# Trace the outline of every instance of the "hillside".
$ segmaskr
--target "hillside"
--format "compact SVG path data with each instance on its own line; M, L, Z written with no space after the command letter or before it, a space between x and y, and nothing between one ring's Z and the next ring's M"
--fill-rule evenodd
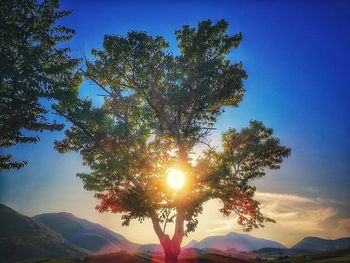
M54 260L48 260L44 263L81 263L81 262L88 263L164 263L164 259L161 257L143 253L134 254L130 254L122 252L111 253L113 254L96 255L90 256L83 259ZM193 257L179 258L179 263L233 263L258 263L254 259L248 260L232 257L226 255L214 254L216 253L204 254L202 253ZM24 263L43 263L42 261L25 261Z
M316 237L306 237L291 248L296 249L302 249L312 251L325 251L330 250L345 249L350 248L350 237L337 239L333 240L329 240Z
M306 250L300 249L296 249L280 248L282 249L276 248L264 248L251 252L253 253L257 256L261 258L268 259L277 259L281 257L288 257L303 256L312 254L313 252Z
M226 251L227 250L231 250L233 249L241 251L249 251L256 250L267 247L276 248L284 248L286 247L277 242L265 239L260 238L256 238L246 234L240 234L232 232L224 236L212 236L205 238L199 242L192 240L189 244L184 247L187 248L194 248L203 249L212 248Z
M350 262L350 249L341 249L343 250L338 250L322 252L314 253L307 255L301 256L297 256L280 260L271 261L271 263L275 262L278 263L331 263L346 263Z
M51 229L58 233L64 238L73 244L88 250L92 252L101 254L115 252L120 250L133 251L138 247L138 245L129 241L124 237L100 225L87 220L75 217L73 214L63 212L59 213L50 213L42 214L32 217L36 220L44 224Z
M70 244L59 235L44 225L30 218L20 214L19 213L3 204L0 204L0 262L12 262L16 260L26 259L45 258L79 257L82 256L87 255L87 251Z
M163 250L159 244L148 244L140 245L131 242L124 237L98 224L76 217L68 212L43 214L30 218L20 214L7 206L0 204L0 262L11 262L24 259L29 262L41 262L45 258L45 262L81 262L81 257L93 252L97 254L85 258L83 262L162 262ZM256 238L246 234L239 234L233 232L223 236L213 236L207 237L200 241L193 240L183 247L180 257L180 262L233 262L255 262L253 258L258 257L272 260L281 257L288 257L283 262L349 262L350 238L342 238L334 240L327 240L315 237L306 237L289 250L281 244L267 239ZM48 258L61 260L46 260ZM321 253L314 253L319 251L326 251ZM64 260L60 258L70 258Z

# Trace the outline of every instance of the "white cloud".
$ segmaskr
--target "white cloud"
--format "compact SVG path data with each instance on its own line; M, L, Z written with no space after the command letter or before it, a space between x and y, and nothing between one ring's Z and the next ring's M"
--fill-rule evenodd
M301 203L314 203L315 201L315 199L304 197L296 195L288 194L275 193L267 192L256 192L256 193L255 197L260 200L270 201L272 200L285 201Z
M213 226L213 228L207 228L205 232L209 234L207 235L213 235L217 234L230 232L234 230L240 230L238 229L234 229L237 228L237 224L235 220L233 219L222 219L212 224Z
M262 209L263 213L276 220L277 224L267 224L265 228L254 230L250 233L251 235L278 241L289 246L294 244L304 237L309 235L332 238L340 233L335 231L327 226L326 222L336 216L337 212L330 201L318 198L313 198L296 195L266 192L256 192L256 199L261 202ZM237 224L235 216L223 217L217 213L219 202L209 202L205 209L203 216L200 220L200 226L198 230L205 236L210 235L224 235L231 231L242 232L242 227ZM342 221L342 224L347 225L348 221Z
M325 227L323 224L327 219L336 215L336 210L321 199L304 197L296 195L259 192L256 195L256 199L261 202L264 212L276 220L278 224L292 230L305 233L319 233L323 231Z

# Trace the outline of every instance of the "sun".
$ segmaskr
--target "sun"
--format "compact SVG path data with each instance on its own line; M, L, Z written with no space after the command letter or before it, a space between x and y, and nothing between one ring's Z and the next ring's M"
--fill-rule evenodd
M167 182L169 186L175 190L180 190L178 189L182 188L185 183L185 176L184 172L179 169L171 168L167 171Z

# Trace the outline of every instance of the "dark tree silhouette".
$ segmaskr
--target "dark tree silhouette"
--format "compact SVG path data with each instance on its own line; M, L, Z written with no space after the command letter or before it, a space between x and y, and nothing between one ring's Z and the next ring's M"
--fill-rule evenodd
M151 219L155 231L164 249L166 262L177 262L183 236L196 229L198 215L202 212L204 203L211 199L219 199L223 205L220 210L224 215L237 214L239 223L248 231L272 220L261 212L259 203L254 198L255 188L249 185L249 181L264 176L266 169L279 169L284 158L289 156L290 149L281 145L278 139L273 136L273 131L257 121L251 121L248 127L238 131L231 129L222 134L222 150L210 148L194 161L191 152L195 146L205 141L212 130L213 126L225 107L236 107L243 98L244 90L242 81L248 77L241 63L231 63L227 58L233 48L237 48L242 38L242 34L230 35L226 33L228 25L223 19L215 24L208 20L199 23L197 29L186 25L175 33L180 53L176 56L168 51L169 44L160 36L153 37L143 32L130 31L126 36L105 35L102 50L93 50L94 61L87 63L86 77L95 83L104 95L103 105L96 106L91 99L81 99L76 92L74 99L60 101L55 107L57 112L72 122L72 126L65 133L65 140L56 143L56 149L62 153L72 150L80 152L86 166L91 167L91 172L77 174L83 181L86 189L95 192L95 196L102 202L96 208L102 212L122 213L123 225L128 225L131 219L137 219L141 222L147 218ZM166 183L166 175L170 168L182 169L186 182L181 189L171 189ZM166 223L175 223L175 233L170 237L165 231Z
M46 0L38 3L34 0L0 0L0 148L8 148L19 143L36 143L39 139L37 133L46 130L54 131L63 129L63 125L48 120L47 115L48 111L42 100L63 97L65 92L69 92L73 86L78 87L80 80L79 75L74 76L74 70L78 63L77 59L71 59L69 55L69 48L58 47L59 44L72 38L74 31L64 26L57 25L57 20L69 14L69 11L58 11L59 3L55 0ZM27 161L14 161L11 154L0 153L0 171L5 169L20 168L25 165Z

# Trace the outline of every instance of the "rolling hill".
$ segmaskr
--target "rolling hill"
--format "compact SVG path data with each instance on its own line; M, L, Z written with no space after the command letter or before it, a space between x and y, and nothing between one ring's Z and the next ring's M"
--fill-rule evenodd
M345 249L350 248L350 237L337 239L333 240L329 240L316 237L306 237L291 248L296 249L302 249L312 251L324 251L341 249Z
M19 213L3 204L0 204L0 262L12 262L16 260L27 259L52 258L73 257L79 257L87 255L88 252L71 244L62 238L62 236L56 233L44 225L30 218Z
M62 258L69 257L79 262L83 256L94 253L98 255L86 257L87 262L106 262L124 259L128 262L142 262L149 259L162 258L164 249L158 244L141 244L132 243L124 237L100 225L64 212L58 213L50 213L38 215L32 218L23 215L0 203L0 262L12 262L18 260L35 260L47 258ZM327 258L348 259L348 252L350 248L350 237L333 240L328 240L315 237L306 237L291 248L288 249L280 243L265 239L257 238L247 235L232 232L223 236L213 236L207 237L200 241L193 240L184 246L180 256L181 260L189 260L202 258L203 262L218 262L216 258L210 261L208 256L219 257L221 261L226 257L244 262L248 262L250 257L255 255L267 258L277 258L282 255L294 260L309 258L314 255L313 259L325 257ZM319 255L314 253L322 251Z
M337 250L312 253L308 255L298 256L294 256L289 258L283 259L277 259L273 261L269 261L272 263L346 263L350 262L350 249L339 249L341 250Z
M75 217L73 214L63 212L59 213L48 213L35 216L32 218L44 224L61 235L63 237L71 243L95 253L103 254L104 253L112 253L120 250L124 250L130 252L150 252L158 254L163 253L163 250L159 244L146 244L140 245L131 242L121 235L114 232L100 225L87 220ZM212 249L225 250L235 250L248 251L255 250L267 247L276 248L285 248L282 244L266 239L256 238L246 234L239 234L232 232L224 236L211 236L204 239L199 242L194 240L185 246L184 249L198 249L203 250L211 248Z
M50 213L42 214L32 217L37 221L41 222L51 229L58 233L64 238L75 245L88 250L92 252L101 254L106 253L110 253L122 250L133 252L139 245L131 242L121 235L114 232L100 225L87 220L75 217L73 214L62 212L60 213Z
M287 248L281 244L277 242L265 239L253 237L247 234L240 234L232 232L224 236L212 236L205 238L199 242L192 240L189 244L184 247L187 248L192 248L203 249L212 248L222 250L230 250L234 249L240 251L249 251L256 250L267 247L276 248Z

